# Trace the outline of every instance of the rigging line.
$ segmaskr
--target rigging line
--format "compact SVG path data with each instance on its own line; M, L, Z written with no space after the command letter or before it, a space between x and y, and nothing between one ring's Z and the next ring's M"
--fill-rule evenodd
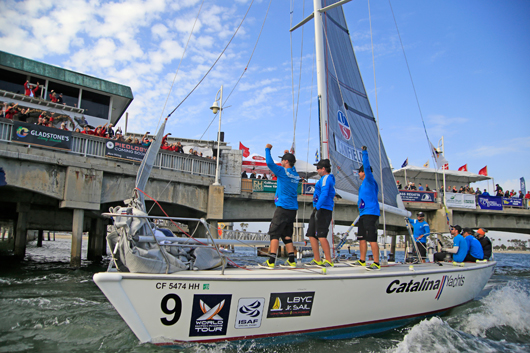
M199 16L202 10L202 7L204 3L204 0L201 3L200 7L191 30L183 52L178 66L171 85L167 96L160 116L157 127L157 131L160 124L160 120L161 120L165 110L173 88L181 65L183 61L185 53L186 53L187 49Z
M430 141L427 131L425 123L420 104L419 100L414 83L410 68L402 40L393 9L391 3L391 1L389 0L389 4L396 28L396 29L401 46L404 57L411 82L413 90L417 104L419 112L422 122L427 140L428 148L429 152L431 150Z
M252 7L254 0L252 0L247 11L233 35L223 50L219 55L218 57L212 65L197 84L175 108L168 114L168 118L181 106L198 87L204 80L213 69L221 58L226 50L233 40L241 27L249 12L251 7Z
M376 118L375 120L377 128L378 134L378 143L379 161L381 192L381 196L383 204L385 199L384 194L383 171L382 164L382 151L380 129L379 125L378 104L378 99L376 78L375 59L373 39L372 21L371 17L370 0L368 0L369 21L370 27L370 32L372 55L372 60L374 80L375 99L376 111ZM383 244L386 249L386 214L384 206L383 208Z
M225 106L234 91L247 71L256 49L263 31L266 20L267 19L270 8L272 1L273 0L270 0L269 3L260 31L253 49L248 61L244 69L236 83L232 89L223 103L221 109ZM216 114L204 132L199 139L200 140L205 135L212 123L216 120L217 114Z

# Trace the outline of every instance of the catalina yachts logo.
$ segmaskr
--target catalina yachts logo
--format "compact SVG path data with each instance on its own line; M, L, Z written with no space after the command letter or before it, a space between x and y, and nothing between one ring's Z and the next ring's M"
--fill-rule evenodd
M343 137L348 141L351 137L351 131L347 118L342 111L339 110L337 114L338 121L340 129L341 132Z
M264 308L265 298L240 298L238 304L238 308L236 318L235 327L236 329L251 328L257 328L261 326L261 322Z
M26 128L22 126L21 126L17 129L16 133L19 138L23 138L27 136L29 132L30 131Z

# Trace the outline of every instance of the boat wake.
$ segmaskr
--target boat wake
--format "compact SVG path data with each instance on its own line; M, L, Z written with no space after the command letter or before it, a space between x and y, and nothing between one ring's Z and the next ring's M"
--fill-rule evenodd
M488 295L479 301L471 303L462 309L458 309L446 318L435 317L424 320L410 328L401 342L387 352L395 353L432 351L437 352L462 352L471 351L489 352L506 351L525 352L530 349L530 287L519 281L511 281L504 285L493 288Z

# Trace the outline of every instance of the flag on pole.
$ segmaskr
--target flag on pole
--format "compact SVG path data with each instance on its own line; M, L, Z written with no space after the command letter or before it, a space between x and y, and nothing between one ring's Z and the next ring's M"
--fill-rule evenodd
M438 149L433 146L432 143L429 142L431 146L431 149L433 156L435 159L437 166L437 168L442 169L448 170L449 169L448 162L444 157L442 153L438 151Z
M527 194L526 193L526 188L525 181L524 177L521 177L520 180L520 188L523 195Z
M291 148L289 152L294 155L295 155L295 142L293 141Z
M467 164L466 164L462 166L457 170L459 171L463 171L467 172L468 171L467 166Z
M319 157L318 148L315 153L315 163L318 163L319 161Z
M242 150L243 152L243 157L245 157L245 158L249 156L250 155L249 148L244 146L240 141L239 143L239 150Z
M485 167L481 169L478 173L479 175L488 176L487 167L486 165Z
M401 167L402 168L406 167L408 164L408 157L403 163Z
M423 167L428 168L429 166L429 159L423 166Z

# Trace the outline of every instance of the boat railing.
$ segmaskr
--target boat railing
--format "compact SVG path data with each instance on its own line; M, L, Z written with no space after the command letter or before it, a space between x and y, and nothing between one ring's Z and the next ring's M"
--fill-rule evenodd
M269 236L267 233L255 232L250 232L234 230L223 230L222 233L222 239L226 239L227 240L231 239L238 240L253 240L270 241Z
M183 153L169 152L160 149L154 164L154 168L172 170L207 177L215 177L216 164L215 160L191 155ZM72 132L72 140L71 149L62 151L61 152L80 155L85 157L102 158L106 159L113 158L106 155L106 145L108 141L113 141L105 138ZM7 142L12 142L12 137L13 123L9 120L0 118L0 141ZM48 149L46 146L32 145L37 148ZM130 161L119 159L126 163L139 163L136 161Z

